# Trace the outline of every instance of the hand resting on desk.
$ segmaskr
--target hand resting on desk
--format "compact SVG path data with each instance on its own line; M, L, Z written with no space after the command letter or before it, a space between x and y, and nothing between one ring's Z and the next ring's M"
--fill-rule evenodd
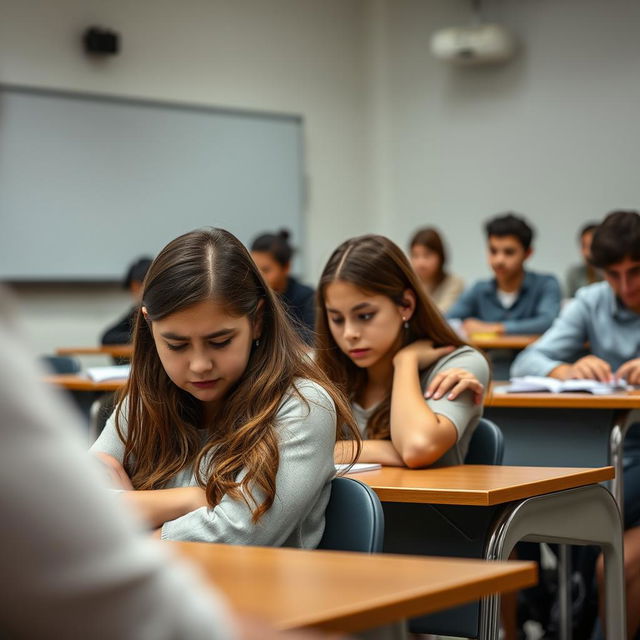
M636 385L640 384L640 358L636 358L628 361L622 364L614 374L610 365L604 360L593 355L587 355L572 364L562 364L553 369L548 375L555 378L562 379L594 379L603 382L611 382L617 380L623 380L632 385Z

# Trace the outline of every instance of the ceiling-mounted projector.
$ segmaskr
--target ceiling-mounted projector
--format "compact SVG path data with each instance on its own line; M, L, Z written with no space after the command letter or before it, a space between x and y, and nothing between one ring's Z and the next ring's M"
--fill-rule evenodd
M516 41L513 35L502 26L494 24L483 24L474 26L447 28L434 33L431 39L431 50L434 56L445 61L461 65L473 65L494 64L506 61L514 56L516 49Z

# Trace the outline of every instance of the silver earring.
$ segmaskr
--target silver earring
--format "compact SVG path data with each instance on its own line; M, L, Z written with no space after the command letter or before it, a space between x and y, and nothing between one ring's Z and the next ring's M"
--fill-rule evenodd
M260 343L260 339L258 339L260 338L256 339L254 345L255 343L255 347L258 347Z
M403 317L402 319L404 322L404 327L405 329L409 329L409 323L407 319Z

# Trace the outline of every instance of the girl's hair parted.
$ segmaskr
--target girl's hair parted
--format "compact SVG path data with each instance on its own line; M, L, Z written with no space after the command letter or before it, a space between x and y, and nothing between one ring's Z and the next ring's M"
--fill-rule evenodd
M208 503L215 507L225 494L247 501L255 522L269 509L275 498L275 479L279 464L278 436L275 429L278 408L289 393L296 393L295 378L305 378L317 382L328 392L335 404L339 425L346 424L350 439L358 440L358 433L346 399L305 352L305 346L291 327L282 305L266 284L247 250L233 235L223 229L202 229L185 234L170 242L157 256L146 275L142 303L148 314L148 321L139 310L135 323L131 375L121 393L116 412L116 428L125 445L124 465L136 489L159 489L183 469L192 465L200 486L205 487ZM231 315L248 317L251 323L263 321L259 344L253 346L245 371L226 396L213 425L205 425L201 402L174 384L165 372L157 353L151 330L152 322L207 300L217 302ZM202 427L209 429L204 447L201 439ZM253 490L261 491L265 499L259 504ZM121 422L126 412L126 428ZM343 437L342 430L337 430L337 437ZM246 475L237 481L242 470Z
M352 284L366 293L384 295L400 306L404 306L406 290L412 290L416 299L415 311L408 321L409 328L401 330L398 341L398 349L419 339L427 339L433 341L435 347L450 345L458 347L466 344L449 326L436 307L429 299L403 251L388 238L378 235L366 235L346 240L334 251L323 270L317 291L316 341L317 353L316 361L333 382L351 399L364 389L367 379L366 370L355 365L352 361L338 346L331 333L327 316L325 297L326 288L331 282L340 281ZM391 379L388 395L369 418L367 426L367 437L373 439L385 439L390 437L389 424Z

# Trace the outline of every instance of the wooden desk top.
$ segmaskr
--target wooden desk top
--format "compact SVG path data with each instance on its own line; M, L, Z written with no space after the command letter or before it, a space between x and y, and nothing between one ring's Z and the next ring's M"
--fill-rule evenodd
M73 391L79 391L100 392L117 391L125 384L126 380L112 380L101 382L95 382L86 377L75 374L53 374L43 377L46 383L55 385L62 388Z
M499 335L491 336L487 334L481 334L473 335L469 337L469 343L480 349L509 349L522 350L528 346L540 337L539 335Z
M507 381L493 381L483 404L488 407L554 408L568 408L619 409L640 409L640 390L630 391L622 391L605 395L594 395L586 392L564 393L537 392L533 393L515 393L495 392L496 388L508 385Z
M474 600L492 593L510 591L535 584L537 579L535 563L526 562L487 562L479 560L416 557L387 554L374 555L328 551L254 547L182 542L164 543L194 562L223 593L237 611L266 619L279 630L286 630L313 627L331 631L355 632L396 621L406 617L429 613Z
M349 474L354 478L370 486L383 502L398 502L482 506L491 506L553 492L606 481L614 477L614 467L590 468L536 467L474 465L459 465L449 467L413 470L399 467L384 467L378 470Z
M90 347L70 347L58 348L55 353L62 356L67 355L107 355L120 358L131 358L133 351L133 346L130 344L124 344L122 345L109 345Z

